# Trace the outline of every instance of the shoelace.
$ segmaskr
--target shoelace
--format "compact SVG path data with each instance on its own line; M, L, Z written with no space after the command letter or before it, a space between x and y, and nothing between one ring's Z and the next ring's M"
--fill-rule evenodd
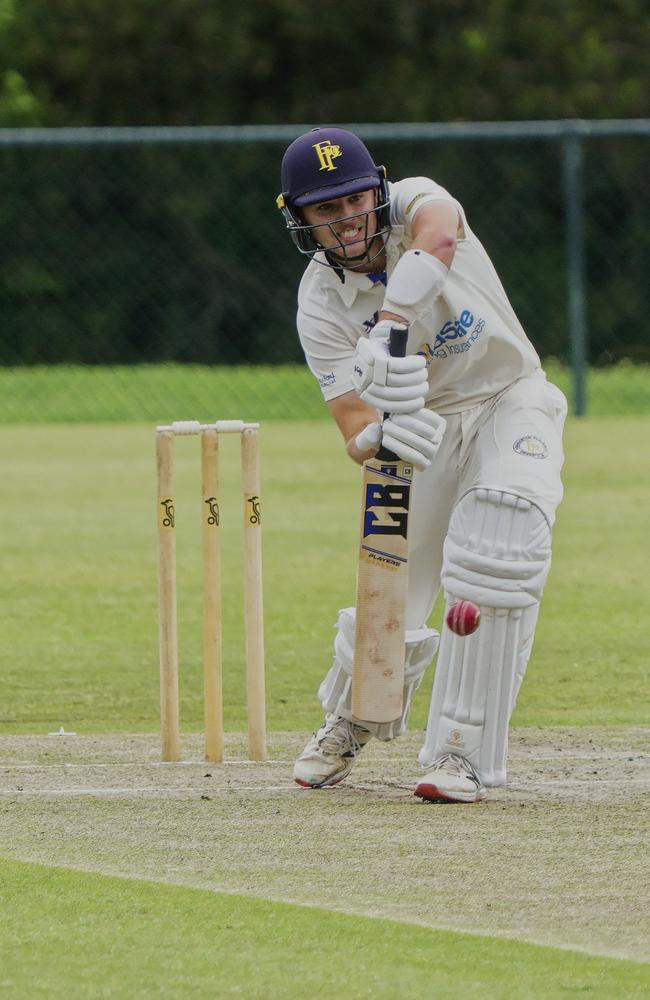
M436 767L446 766L448 770L452 771L459 775L469 775L478 782L479 780L473 767L466 759L451 753L442 756L436 763Z
M356 738L355 731L356 728L353 723L343 719L336 723L319 741L319 747L325 754L333 756L342 756L346 751L350 751L355 758L364 745Z

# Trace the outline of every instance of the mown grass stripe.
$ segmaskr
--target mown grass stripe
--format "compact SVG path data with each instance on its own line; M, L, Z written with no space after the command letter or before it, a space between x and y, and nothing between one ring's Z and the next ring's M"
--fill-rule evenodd
M503 938L485 938L252 898L0 859L0 993L13 997L42 997L214 998L234 996L299 1000L326 995L385 1000L439 997L560 998L580 992L593 998L646 997L650 984L648 968L629 961L601 958Z

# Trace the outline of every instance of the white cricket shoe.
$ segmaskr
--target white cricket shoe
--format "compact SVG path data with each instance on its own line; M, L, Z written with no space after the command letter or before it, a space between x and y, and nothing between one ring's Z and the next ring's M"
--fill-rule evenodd
M340 717L326 716L324 725L310 738L303 751L296 761L293 774L294 780L301 786L315 788L337 784L348 775L357 756L371 737L371 732Z
M465 757L451 753L440 756L417 784L414 794L426 800L433 801L474 803L486 798L486 791L473 767Z

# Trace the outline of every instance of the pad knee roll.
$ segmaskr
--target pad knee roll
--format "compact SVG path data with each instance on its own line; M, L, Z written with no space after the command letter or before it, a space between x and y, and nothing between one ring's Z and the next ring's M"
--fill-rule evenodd
M539 602L550 564L551 544L550 526L540 508L526 498L508 492L486 488L476 488L463 496L453 511L444 548L442 583L444 590L458 599L470 600L480 606L508 608L525 607Z
M355 623L355 608L346 608L339 611L334 647L334 662L319 688L319 698L326 713L352 720L351 703L352 674L354 655ZM435 629L424 628L405 631L405 664L402 715L391 723L362 723L379 740L391 740L405 731L412 698L420 683L426 669L432 660L438 648L439 634Z

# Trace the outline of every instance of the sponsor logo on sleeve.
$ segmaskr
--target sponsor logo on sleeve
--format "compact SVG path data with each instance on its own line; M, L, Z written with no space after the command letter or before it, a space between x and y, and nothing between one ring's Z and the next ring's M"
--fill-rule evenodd
M334 385L336 381L335 373L331 372L318 377L319 385L323 388Z
M546 459L549 453L548 446L542 439L532 435L526 435L514 441L513 448L516 453L524 456L536 459Z

